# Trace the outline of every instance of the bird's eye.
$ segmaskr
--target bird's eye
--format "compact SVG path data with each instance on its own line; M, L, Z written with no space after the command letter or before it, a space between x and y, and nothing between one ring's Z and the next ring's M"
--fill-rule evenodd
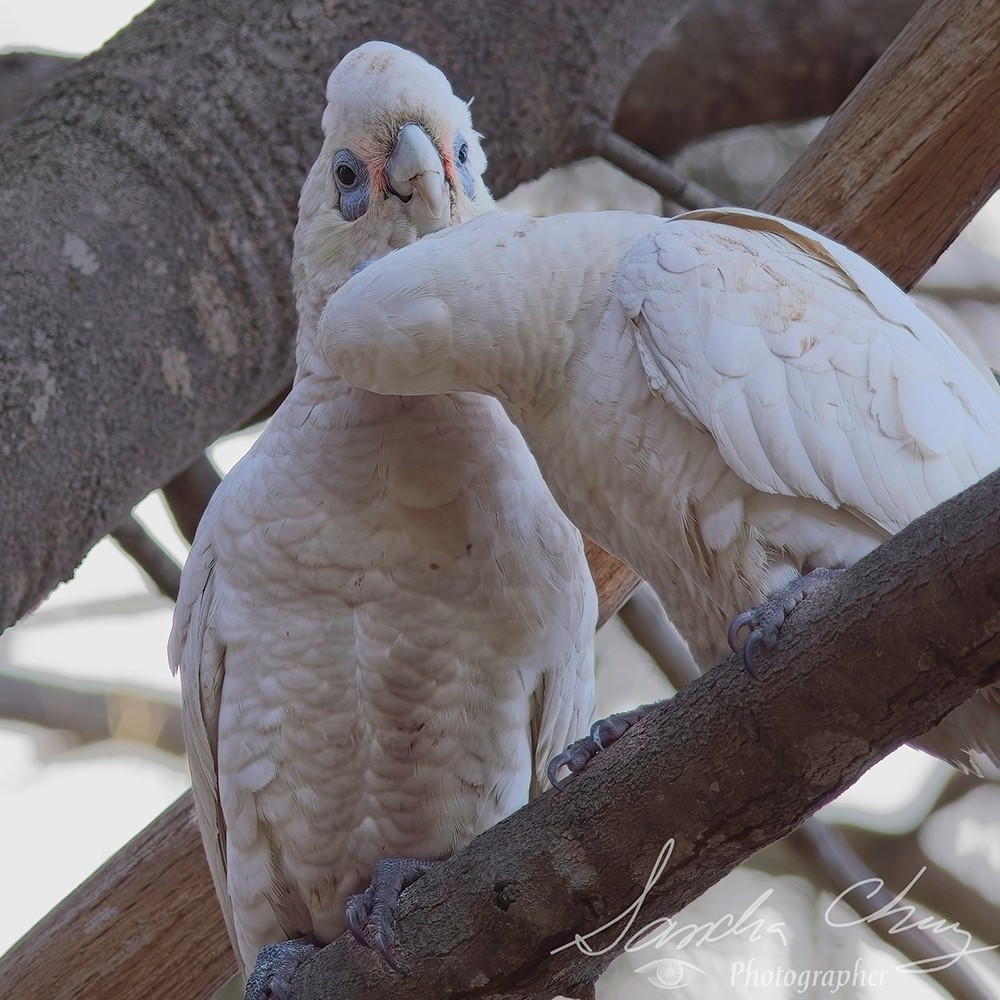
M469 144L460 133L455 136L453 147L453 152L456 169L463 188L467 196L474 201L476 194L476 181L471 172L471 166L469 162L470 153Z
M336 176L341 185L345 188L352 188L357 182L358 178L356 173L351 167L346 164L341 164L336 167Z
M370 194L369 176L364 162L349 149L341 149L335 153L333 160L333 176L339 193L338 198L340 210L346 221L355 221L367 212Z

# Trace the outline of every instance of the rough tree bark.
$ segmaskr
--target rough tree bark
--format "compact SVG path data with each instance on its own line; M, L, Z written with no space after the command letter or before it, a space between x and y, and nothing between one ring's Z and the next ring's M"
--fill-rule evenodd
M31 102L37 99L51 84L59 76L75 62L74 56L35 52L11 52L0 55L0 125L21 111Z

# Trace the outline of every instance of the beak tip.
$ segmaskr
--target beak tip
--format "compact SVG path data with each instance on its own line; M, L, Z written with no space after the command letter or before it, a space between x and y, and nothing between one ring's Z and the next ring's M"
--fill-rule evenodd
M442 159L426 131L415 123L409 123L401 130L386 166L387 177L390 191L410 204L413 191L419 194L421 203L434 221L439 222L446 214L450 201Z

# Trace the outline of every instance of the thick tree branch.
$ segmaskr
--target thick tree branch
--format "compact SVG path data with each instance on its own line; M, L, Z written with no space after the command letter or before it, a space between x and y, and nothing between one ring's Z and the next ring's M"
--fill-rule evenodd
M699 679L663 706L563 793L549 792L485 834L405 893L401 909L399 953L414 971L400 979L352 940L343 937L323 951L298 979L300 1000L447 997L552 997L596 976L614 955L588 957L571 948L550 957L550 950L624 912L639 894L663 844L673 837L675 848L660 883L648 895L636 927L677 911L751 854L787 833L900 742L918 735L980 687L1000 677L1000 516L1000 472L922 517L863 560L816 602L805 602L788 621L779 650L767 656L759 682L732 661ZM608 944L615 932L593 944Z
M710 3L690 2L665 14L666 32L638 70L618 109L614 128L626 138L663 158L694 140L716 131L759 123L821 116L833 113L920 6L920 0L884 0L870 5L828 0L714 0Z

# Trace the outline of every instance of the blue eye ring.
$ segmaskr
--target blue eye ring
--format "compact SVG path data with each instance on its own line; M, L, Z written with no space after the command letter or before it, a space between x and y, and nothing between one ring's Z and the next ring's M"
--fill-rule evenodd
M339 209L346 221L355 221L367 212L371 187L368 172L365 163L349 149L341 149L334 154L332 165L333 179L338 192Z
M453 144L453 152L456 171L464 192L470 199L475 200L476 190L476 180L472 175L469 162L470 152L468 143L461 133L456 133Z

